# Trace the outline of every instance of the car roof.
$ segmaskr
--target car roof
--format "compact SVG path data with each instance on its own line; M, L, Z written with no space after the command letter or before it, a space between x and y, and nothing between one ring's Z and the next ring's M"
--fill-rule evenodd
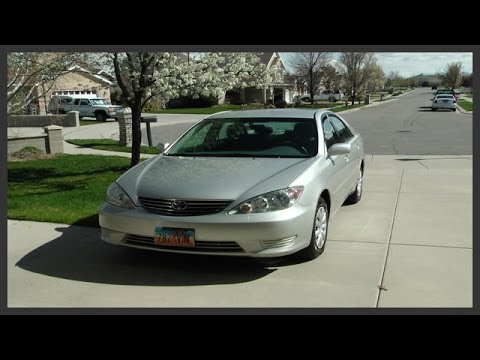
M316 114L320 114L328 111L325 110L316 109L261 109L257 110L232 111L220 112L212 115L208 118L251 118L295 118L314 119Z

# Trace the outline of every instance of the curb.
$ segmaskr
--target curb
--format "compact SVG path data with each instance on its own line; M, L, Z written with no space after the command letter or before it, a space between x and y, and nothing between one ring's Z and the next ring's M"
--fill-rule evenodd
M473 111L467 111L464 109L457 103L457 105L456 106L460 113L465 114L473 114Z

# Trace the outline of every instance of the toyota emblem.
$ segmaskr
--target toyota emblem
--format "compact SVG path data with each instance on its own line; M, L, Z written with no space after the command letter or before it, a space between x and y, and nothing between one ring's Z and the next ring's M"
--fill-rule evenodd
M174 200L171 205L171 206L174 210L181 211L185 210L187 207L187 202L182 200Z

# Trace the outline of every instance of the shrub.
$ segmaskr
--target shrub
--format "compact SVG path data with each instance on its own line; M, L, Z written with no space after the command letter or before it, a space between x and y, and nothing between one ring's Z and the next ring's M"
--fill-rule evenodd
M197 98L193 98L190 94L189 96L181 96L177 98L170 100L165 107L170 108L201 108L210 107L218 104L218 99L214 96L204 96L202 95Z
M45 155L43 151L33 146L27 146L11 154L10 156L12 159L21 160L32 160L41 159L45 157Z

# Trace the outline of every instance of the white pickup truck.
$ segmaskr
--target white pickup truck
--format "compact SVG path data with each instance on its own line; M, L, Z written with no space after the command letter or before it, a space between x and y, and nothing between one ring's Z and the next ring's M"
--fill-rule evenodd
M123 107L119 105L112 105L106 100L102 98L90 97L60 96L56 96L51 99L48 107L50 113L66 113L70 111L79 111L79 118L86 117L94 117L99 121L104 121L108 118L116 118L116 112Z

